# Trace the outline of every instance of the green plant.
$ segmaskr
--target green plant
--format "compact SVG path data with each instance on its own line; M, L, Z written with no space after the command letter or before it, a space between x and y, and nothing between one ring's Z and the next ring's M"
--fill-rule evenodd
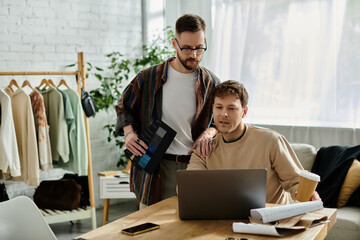
M93 97L97 106L98 110L114 110L115 106L119 101L121 97L122 91L125 86L123 86L124 81L129 80L130 76L139 72L140 70L153 65L158 64L175 55L175 51L172 47L170 39L174 37L174 33L169 26L163 30L162 34L159 34L147 45L142 46L143 53L141 57L133 59L128 58L119 52L113 52L106 55L108 61L108 65L105 69L88 64L88 72L94 75L101 84L99 88L94 89L90 91L91 96ZM127 162L127 159L123 152L123 149L125 141L123 137L120 137L115 134L115 124L109 124L104 126L104 129L107 129L108 133L107 141L110 142L114 140L116 145L120 149L122 153L116 166L125 166Z

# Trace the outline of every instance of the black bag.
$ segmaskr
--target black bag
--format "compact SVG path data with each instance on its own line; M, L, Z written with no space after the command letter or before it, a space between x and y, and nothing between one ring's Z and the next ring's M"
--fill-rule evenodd
M2 183L0 185L0 202L4 202L3 201L9 200L8 194L7 194L5 185L6 184Z
M96 114L97 108L94 100L90 94L82 88L81 89L81 101L83 109L87 117L90 117Z
M65 210L72 210L78 208L80 204L81 192L81 185L77 184L75 180L71 179L61 179L59 180L42 181L35 191L34 196L34 201L36 205L40 208L48 209Z
M74 179L80 186L81 184L81 192L80 207L83 207L90 206L89 193L88 180L88 176L78 176L78 174L72 174L66 173L65 175L64 173L63 179Z

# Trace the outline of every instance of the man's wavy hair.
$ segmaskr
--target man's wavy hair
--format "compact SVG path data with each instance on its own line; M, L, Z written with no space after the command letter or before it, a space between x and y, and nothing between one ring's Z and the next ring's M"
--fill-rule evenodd
M205 22L200 16L192 14L186 14L177 19L176 24L176 33L177 35L182 33L183 32L188 31L192 32L196 32L201 30L205 32L206 28L206 24Z
M243 84L233 80L228 80L219 84L213 89L212 96L212 105L214 102L215 97L221 97L229 95L236 95L240 101L243 108L248 105L248 97L249 99L248 93Z

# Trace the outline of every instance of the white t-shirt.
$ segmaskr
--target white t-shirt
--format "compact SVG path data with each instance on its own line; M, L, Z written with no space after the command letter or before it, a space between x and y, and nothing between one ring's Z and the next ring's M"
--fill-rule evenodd
M191 128L195 117L196 111L195 84L198 74L197 70L191 73L181 73L175 70L169 65L167 82L163 86L162 118L162 120L177 132L177 133L173 141L167 150L166 153L178 155L188 155L188 151L191 149L194 142L192 139Z

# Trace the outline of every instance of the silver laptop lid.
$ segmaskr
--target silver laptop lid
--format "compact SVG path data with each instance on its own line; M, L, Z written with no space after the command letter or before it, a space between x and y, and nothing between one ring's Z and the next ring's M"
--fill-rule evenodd
M180 219L244 219L250 217L250 209L265 207L266 195L266 177L267 173L266 169L220 169L216 170L181 170L177 171L178 187L179 215Z

